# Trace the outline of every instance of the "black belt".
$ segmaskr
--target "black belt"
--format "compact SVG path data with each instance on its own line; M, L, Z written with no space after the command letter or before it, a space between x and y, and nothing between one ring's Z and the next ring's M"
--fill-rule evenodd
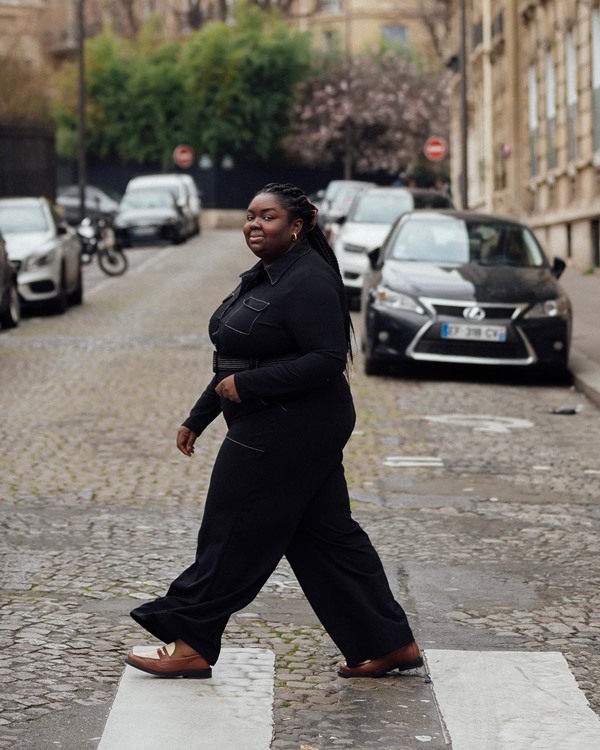
M273 365L288 363L297 359L300 355L282 355L277 357L263 358L241 358L218 355L217 352L213 352L213 372L222 371L240 371Z

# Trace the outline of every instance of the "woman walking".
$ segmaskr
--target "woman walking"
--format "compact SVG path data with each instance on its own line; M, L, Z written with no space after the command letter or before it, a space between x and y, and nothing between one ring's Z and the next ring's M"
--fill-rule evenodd
M347 661L337 668L341 677L379 677L396 668L402 671L422 666L422 658L401 605L394 600L380 560L364 530L352 519L341 454L355 424L355 413L346 374L351 347L351 327L347 303L335 257L316 221L317 210L300 189L288 184L269 184L257 193L249 205L243 231L247 245L258 260L210 318L209 335L215 347L213 377L177 433L177 448L186 456L193 456L197 436L222 412L228 429L213 468L199 535L195 561L170 586L165 596L133 609L132 618L167 645L145 656L130 653L125 662L150 674L165 677L211 677L211 668L218 660L223 632L231 615L251 602L285 555L313 609Z

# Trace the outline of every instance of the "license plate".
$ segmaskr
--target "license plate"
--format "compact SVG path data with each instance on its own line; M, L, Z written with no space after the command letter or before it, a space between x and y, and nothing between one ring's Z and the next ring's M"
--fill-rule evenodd
M148 236L155 235L157 230L155 226L146 226L144 227L137 227L132 230L132 233L136 236Z
M442 323L441 336L445 339L471 340L478 341L486 341L500 343L506 341L507 332L506 327L500 326L486 326L467 324L458 324Z

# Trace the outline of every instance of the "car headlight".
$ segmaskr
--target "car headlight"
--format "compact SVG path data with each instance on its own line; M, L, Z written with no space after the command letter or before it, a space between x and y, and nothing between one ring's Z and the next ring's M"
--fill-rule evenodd
M566 297L559 297L555 299L552 299L537 303L528 310L524 316L526 318L560 317L565 318L568 316L569 309L569 305Z
M418 301L408 295L395 291L387 287L381 285L376 288L376 300L379 304L394 310L407 310L422 315L426 314L425 310Z
M21 267L20 271L32 271L52 264L55 260L57 251L55 247L50 248L52 249L39 251L34 254L27 257L24 261Z

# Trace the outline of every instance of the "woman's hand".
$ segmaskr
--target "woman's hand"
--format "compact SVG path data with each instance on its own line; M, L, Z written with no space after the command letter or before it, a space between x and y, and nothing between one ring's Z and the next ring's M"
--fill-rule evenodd
M194 452L194 444L197 438L197 435L187 427L181 426L178 431L176 441L177 447L185 456L192 456Z
M215 391L220 397L228 399L236 403L241 403L241 400L238 394L235 384L235 375L230 375L225 378L216 386Z

